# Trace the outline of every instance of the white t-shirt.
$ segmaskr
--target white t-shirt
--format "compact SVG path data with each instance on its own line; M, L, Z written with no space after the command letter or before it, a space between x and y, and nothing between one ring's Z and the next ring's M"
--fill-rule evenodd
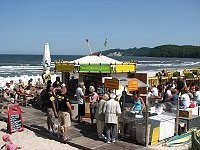
M189 107L190 105L190 98L188 94L187 93L183 93L185 94L181 95L181 100L182 104L186 107Z
M158 89L155 87L154 86L151 90L153 96L158 96Z
M171 90L168 89L166 92L166 93L168 96L169 97L173 96L172 95Z
M200 102L200 91L196 91L195 96L197 101Z
M84 95L84 94L81 88L79 86L76 90L77 100L78 104L84 104L84 99L82 98Z

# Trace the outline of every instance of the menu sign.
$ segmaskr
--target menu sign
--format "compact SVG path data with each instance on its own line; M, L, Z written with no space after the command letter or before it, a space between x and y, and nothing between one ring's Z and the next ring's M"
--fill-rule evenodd
M112 79L105 79L105 80L104 84L105 88L114 89L118 90L119 88L119 80L114 78Z
M129 80L128 83L128 90L129 92L132 91L138 90L138 80Z
M23 125L21 113L21 110L19 106L15 105L16 106L12 106L9 108L8 115L8 126L10 134L17 131L23 131Z
M110 72L111 70L111 69L110 65L106 64L100 64L102 65L98 64L93 64L89 65L85 64L81 64L79 70L79 72Z

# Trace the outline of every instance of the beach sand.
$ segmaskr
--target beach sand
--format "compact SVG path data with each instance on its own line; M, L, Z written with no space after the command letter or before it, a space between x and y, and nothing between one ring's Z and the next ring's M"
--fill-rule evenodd
M176 147L170 147L164 146L162 145L164 144L160 143L157 145L147 147L150 148L152 150L189 150L191 147L191 143Z
M29 130L25 128L24 131L20 132L16 132L11 135L10 136L11 141L17 146L23 147L21 148L24 150L77 150L77 148L75 148L67 144L63 144L59 142L52 140L46 138ZM1 147L4 143L2 139L2 137L5 133L6 135L6 130L7 124L4 122L0 121L0 130L1 128L0 135L0 145Z

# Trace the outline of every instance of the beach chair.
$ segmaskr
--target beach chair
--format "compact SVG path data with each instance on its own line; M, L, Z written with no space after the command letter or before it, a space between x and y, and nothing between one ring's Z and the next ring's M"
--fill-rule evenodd
M8 109L9 105L9 98L7 99L5 99L3 94L0 94L0 113L4 113L4 109Z
M28 102L27 95L25 94L20 94L18 100L17 101L19 105L27 107Z

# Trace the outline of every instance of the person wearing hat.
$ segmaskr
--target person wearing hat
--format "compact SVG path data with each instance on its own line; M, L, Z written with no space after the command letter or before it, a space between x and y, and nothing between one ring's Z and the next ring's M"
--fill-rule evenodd
M110 93L109 95L110 99L106 102L103 108L103 112L105 115L106 131L107 143L115 142L117 135L118 131L117 133L118 116L121 114L121 110L119 102L115 100L116 95L114 93Z
M98 138L103 139L105 139L105 135L103 134L105 123L105 114L103 114L103 108L107 100L109 100L109 96L108 94L104 94L102 98L102 100L101 98L97 106L96 115L95 113L96 118L96 122L97 128Z
M99 100L99 96L98 95L95 91L95 90L94 86L90 86L89 89L90 94L89 95L90 109L90 113L91 125L93 125L93 121L95 117L97 105Z
M10 136L8 134L4 134L2 137L2 138L5 143L2 147L1 145L1 149L3 149L5 146L6 150L14 150L21 149L21 147L16 147L18 146L14 145L10 139Z

